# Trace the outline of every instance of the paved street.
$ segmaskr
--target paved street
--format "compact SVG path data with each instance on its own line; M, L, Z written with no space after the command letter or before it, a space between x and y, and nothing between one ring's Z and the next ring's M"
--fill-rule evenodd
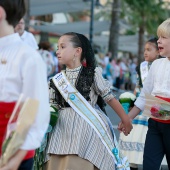
M117 115L111 108L110 106L107 106L106 109L107 114L111 121L115 129L115 133L118 141L119 135L119 131L117 130L117 126L120 120L120 119ZM166 166L162 166L162 169L160 170L168 170L168 167ZM117 99L121 93L115 92L116 96ZM142 165L140 165L139 168L139 170L142 170Z

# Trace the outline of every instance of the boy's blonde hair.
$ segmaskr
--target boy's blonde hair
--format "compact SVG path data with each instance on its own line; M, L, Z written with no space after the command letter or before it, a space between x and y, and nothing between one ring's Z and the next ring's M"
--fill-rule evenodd
M163 36L168 37L166 36L170 37L170 18L167 19L159 25L158 29L157 30L157 35L158 37Z

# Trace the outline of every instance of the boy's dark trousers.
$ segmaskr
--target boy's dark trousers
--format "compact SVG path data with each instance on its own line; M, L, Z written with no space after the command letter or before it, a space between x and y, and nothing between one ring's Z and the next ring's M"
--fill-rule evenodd
M158 122L150 118L148 121L148 131L146 137L144 152L143 166L143 170L159 170L164 155L166 155L166 157L169 169L170 169L170 123L164 123Z
M18 170L32 170L33 166L33 158L26 160L22 161L22 162Z

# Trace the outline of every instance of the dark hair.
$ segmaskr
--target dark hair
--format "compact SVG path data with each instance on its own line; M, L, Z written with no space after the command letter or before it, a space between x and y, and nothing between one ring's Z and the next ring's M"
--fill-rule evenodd
M11 26L15 27L24 15L26 11L25 1L23 0L0 0L0 5L5 11L6 15L6 19L8 23L8 24L13 25Z
M73 44L73 47L81 47L82 49L81 62L85 60L86 61L86 65L87 67L91 67L95 68L96 66L96 61L94 56L94 52L91 45L89 40L83 35L78 33L73 32L69 32L62 35L62 36L66 35L71 37L70 40Z
M48 50L49 52L51 45L48 41L42 41L44 42L40 42L38 46L39 46L39 49Z
M158 39L155 37L150 39L145 43L153 43L155 46L158 51L158 42L157 44Z
M94 54L98 54L98 50L96 49L94 49Z
M159 50L157 40L158 42L158 38L155 37L150 39L145 43L150 43L154 44L157 50ZM165 58L160 55L158 55L158 58Z

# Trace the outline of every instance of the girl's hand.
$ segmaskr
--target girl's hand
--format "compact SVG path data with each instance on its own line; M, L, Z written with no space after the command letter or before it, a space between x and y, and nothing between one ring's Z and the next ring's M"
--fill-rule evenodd
M133 128L130 117L129 119L127 119L123 121L122 120L122 125L121 125L123 133L127 136L129 133L130 135L130 133Z
M123 123L121 122L119 122L117 129L120 131L118 132L123 132L124 133L125 132L125 128L123 127Z

